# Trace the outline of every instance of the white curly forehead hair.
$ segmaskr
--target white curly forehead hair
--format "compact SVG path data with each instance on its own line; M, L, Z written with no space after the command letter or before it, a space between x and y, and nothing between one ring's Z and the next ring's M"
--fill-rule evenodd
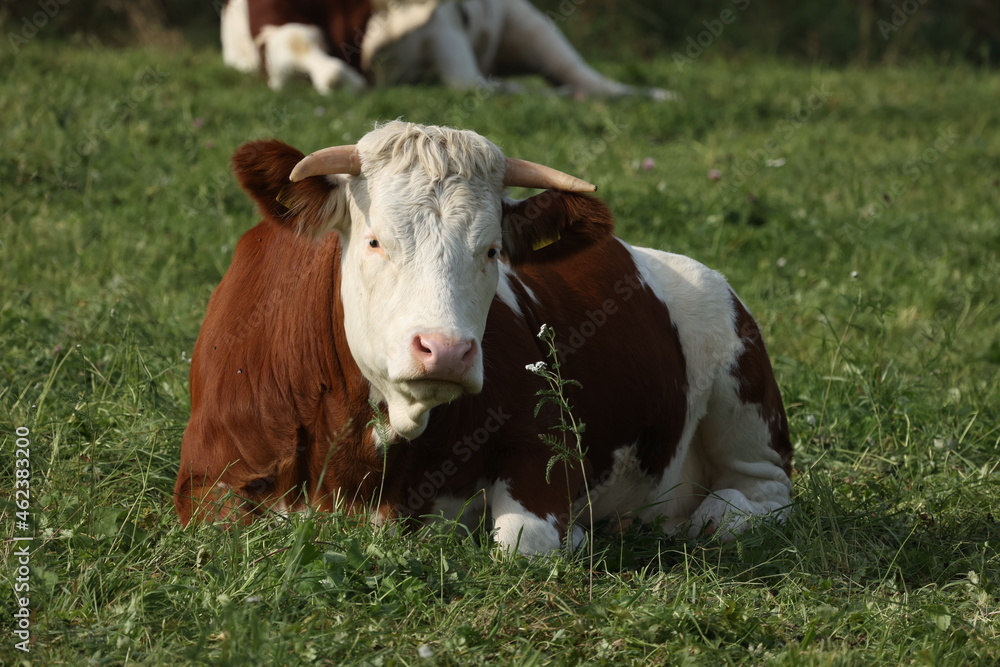
M429 176L433 182L442 180L452 174L469 180L475 177L485 178L498 187L502 181L506 167L505 157L500 148L475 132L436 126L426 126L397 120L378 126L359 140L357 147L361 160L362 172L398 173L417 167Z

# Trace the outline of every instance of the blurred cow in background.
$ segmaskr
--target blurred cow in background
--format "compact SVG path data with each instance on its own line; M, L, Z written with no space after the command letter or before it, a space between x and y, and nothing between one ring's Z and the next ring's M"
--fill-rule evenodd
M320 94L337 87L358 90L368 85L390 85L432 82L455 88L489 88L491 75L539 74L573 96L617 96L639 94L665 101L673 95L659 88L637 88L609 79L588 66L551 21L526 0L230 0L223 9L221 35L225 64L245 72L265 71L270 87L278 91L291 76L305 72Z

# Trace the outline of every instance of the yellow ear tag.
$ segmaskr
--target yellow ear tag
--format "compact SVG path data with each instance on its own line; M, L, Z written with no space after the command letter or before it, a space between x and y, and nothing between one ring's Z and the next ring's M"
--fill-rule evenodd
M291 209L292 207L286 199L287 197L287 186L281 188L275 198L276 201L281 204L287 208Z
M552 244L561 239L561 235L557 234L554 238L547 238L541 239L533 243L532 247L533 251L537 251Z

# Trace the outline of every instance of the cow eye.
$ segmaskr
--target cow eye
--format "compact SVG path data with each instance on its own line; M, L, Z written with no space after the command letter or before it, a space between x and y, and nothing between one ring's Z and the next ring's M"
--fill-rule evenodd
M487 256L490 260L496 257L498 253L498 249L494 248L490 248L488 251Z
M380 247L379 241L377 239L371 238L373 239L369 239L368 243L371 248L376 249Z

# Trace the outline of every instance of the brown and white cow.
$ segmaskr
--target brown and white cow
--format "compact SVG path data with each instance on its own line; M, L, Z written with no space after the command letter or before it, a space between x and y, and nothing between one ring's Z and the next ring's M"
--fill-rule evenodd
M380 520L438 515L469 520L489 513L497 543L526 554L556 550L569 528L578 544L584 533L572 524L590 497L594 519L630 513L673 532L684 526L691 535L715 531L725 539L746 528L754 517L783 515L789 505L791 448L782 401L757 324L720 274L687 257L631 246L614 235L612 215L600 200L582 193L595 187L540 165L514 160L476 133L395 121L377 128L353 146L324 149L308 157L276 139L245 144L232 158L236 175L265 218L239 240L231 266L210 301L190 367L192 413L183 441L174 501L181 520L250 520L259 515L313 507L370 513ZM581 384L565 388L576 419L584 424L585 461L545 475L553 452L541 439L560 418L552 404L534 413L543 380L526 368L546 359L546 345L536 336L543 324L554 329L564 376ZM504 197L504 184L552 188L520 202Z
M271 87L279 90L291 76L305 72L321 94L336 86L359 90L369 81L378 85L390 85L438 82L457 88L492 87L490 75L540 74L569 93L582 96L643 94L660 100L672 97L669 92L654 88L635 88L606 78L587 65L550 20L526 0L229 0L222 12L221 35L225 63L246 73L264 69Z

